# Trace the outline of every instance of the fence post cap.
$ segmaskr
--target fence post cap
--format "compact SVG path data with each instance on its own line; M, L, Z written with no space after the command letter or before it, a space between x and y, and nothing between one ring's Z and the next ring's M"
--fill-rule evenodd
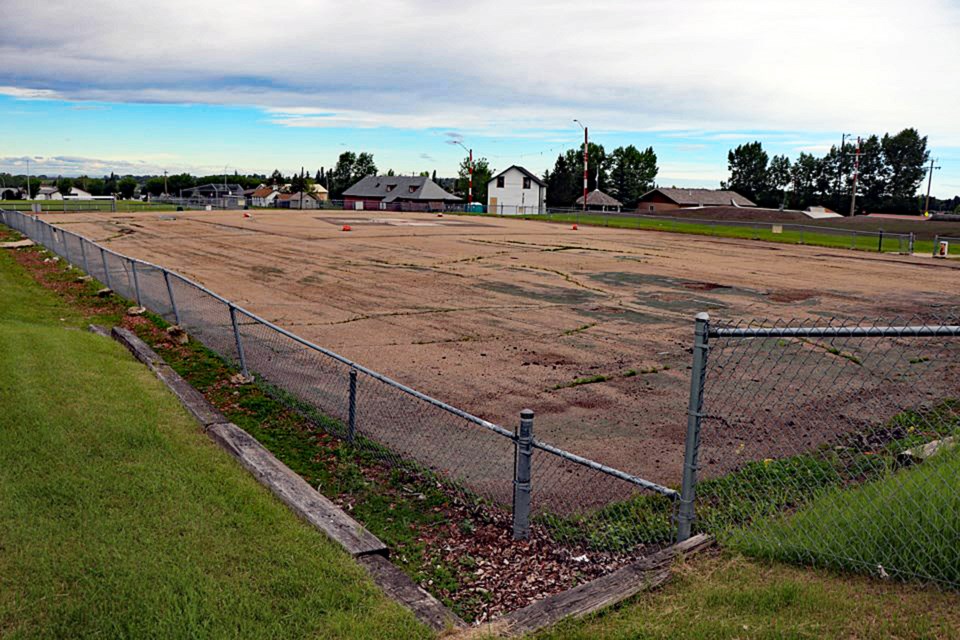
M705 312L700 312L696 314L695 319L699 321L709 321L710 315L709 317L709 313Z
M524 409L520 411L521 418L526 419L532 419L534 416L534 411L530 409Z

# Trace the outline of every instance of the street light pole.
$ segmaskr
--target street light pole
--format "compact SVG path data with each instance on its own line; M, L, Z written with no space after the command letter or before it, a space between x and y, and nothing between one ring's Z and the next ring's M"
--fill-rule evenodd
M577 118L573 120L580 125L584 132L584 137L583 158L584 162L583 181L583 204L582 209L585 214L587 208L588 186L588 128L581 122Z
M932 176L935 169L940 169L940 166L935 166L935 160L931 159L930 164L929 170L928 186L925 203L924 210L924 214L927 215L929 214L929 206L930 196L932 184Z

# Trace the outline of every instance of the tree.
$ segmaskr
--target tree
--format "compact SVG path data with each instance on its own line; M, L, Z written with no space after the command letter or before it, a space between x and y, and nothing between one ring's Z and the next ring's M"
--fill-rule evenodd
M577 174L570 165L566 153L557 156L553 171L547 171L544 175L544 180L547 184L547 190L546 197L548 206L563 207L571 207L583 188L577 186ZM582 170L581 168L580 180L582 180Z
M435 168L432 173L431 181L435 182L437 181L437 176Z
M474 159L473 186L473 202L487 203L487 189L488 183L492 177L493 172L486 158ZM460 163L455 189L456 194L465 199L468 198L470 169L470 160L468 155Z
M651 146L642 152L632 145L615 149L609 159L610 173L607 191L622 202L626 208L631 209L636 207L640 197L651 188L658 172L657 157Z
M883 207L885 193L887 189L889 171L884 162L880 140L875 134L861 142L857 194L857 200L858 210L867 211L876 210Z
M783 155L777 155L772 158L767 171L769 192L766 197L770 200L786 206L787 196L787 188L791 182L792 176L791 164L789 158Z
M275 187L281 186L286 183L284 176L279 170L275 169L272 173L269 180L271 185Z
M72 179L68 178L59 177L56 183L56 187L61 194L65 196L70 195L73 187L74 183Z
M422 171L419 173L419 177L425 177L429 178L430 176L430 172L428 171Z
M733 190L751 200L757 200L760 195L768 191L768 165L769 157L758 140L752 143L740 145L728 153L728 169L731 175L727 182L721 183L723 188Z
M374 162L373 154L363 152L357 155L352 175L352 184L367 176L376 175L378 170Z
M885 134L880 142L884 162L887 168L888 178L886 192L893 208L899 208L906 205L908 209L913 208L910 202L920 189L926 172L926 165L929 160L926 137L921 137L915 129L907 128L893 136Z
M158 196L162 194L164 189L164 178L161 176L155 176L148 179L147 180L144 185L143 190L152 196Z
M296 193L306 191L308 186L308 180L303 172L299 173L295 173L291 179L291 192Z
M123 199L131 199L133 198L138 185L137 181L132 176L126 176L118 181L117 186L117 191Z

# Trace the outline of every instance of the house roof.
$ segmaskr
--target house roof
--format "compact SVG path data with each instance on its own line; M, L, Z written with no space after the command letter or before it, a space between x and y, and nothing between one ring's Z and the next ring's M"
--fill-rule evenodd
M59 192L58 191L58 188L54 186L40 186L38 190L38 194L42 194L47 195Z
M518 165L511 165L511 166L491 178L488 183L504 175L513 169L517 170L536 183L540 186L545 187L546 183L540 178L525 168Z
M384 202L405 201L461 201L458 197L446 191L426 176L366 176L343 193L343 197L376 199Z
M656 188L646 193L640 198L641 202L650 195L658 192L677 204L681 206L726 206L755 207L755 203L735 192L730 190L716 190L697 188L686 189L676 188Z
M587 206L621 207L623 206L621 202L596 188L595 190L588 193L587 198ZM582 205L584 199L582 195L576 202L578 205Z
M299 201L302 196L309 198L314 199L314 196L308 193L304 194L298 193L290 193L280 194L278 197L279 200L284 201Z
M277 190L272 187L260 187L251 191L248 195L255 198L264 198L269 196Z

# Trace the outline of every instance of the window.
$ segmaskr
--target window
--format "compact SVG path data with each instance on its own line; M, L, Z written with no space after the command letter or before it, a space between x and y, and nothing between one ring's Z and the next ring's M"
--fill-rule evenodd
M412 194L416 192L418 190L418 186L416 185L410 185L408 189L408 192Z
M524 177L523 180L523 189L530 189L532 181L529 177Z
M504 188L505 184L505 177L501 176L497 178L497 188Z
M396 185L397 184L388 184L386 187L386 191L389 192L393 191L395 189Z

